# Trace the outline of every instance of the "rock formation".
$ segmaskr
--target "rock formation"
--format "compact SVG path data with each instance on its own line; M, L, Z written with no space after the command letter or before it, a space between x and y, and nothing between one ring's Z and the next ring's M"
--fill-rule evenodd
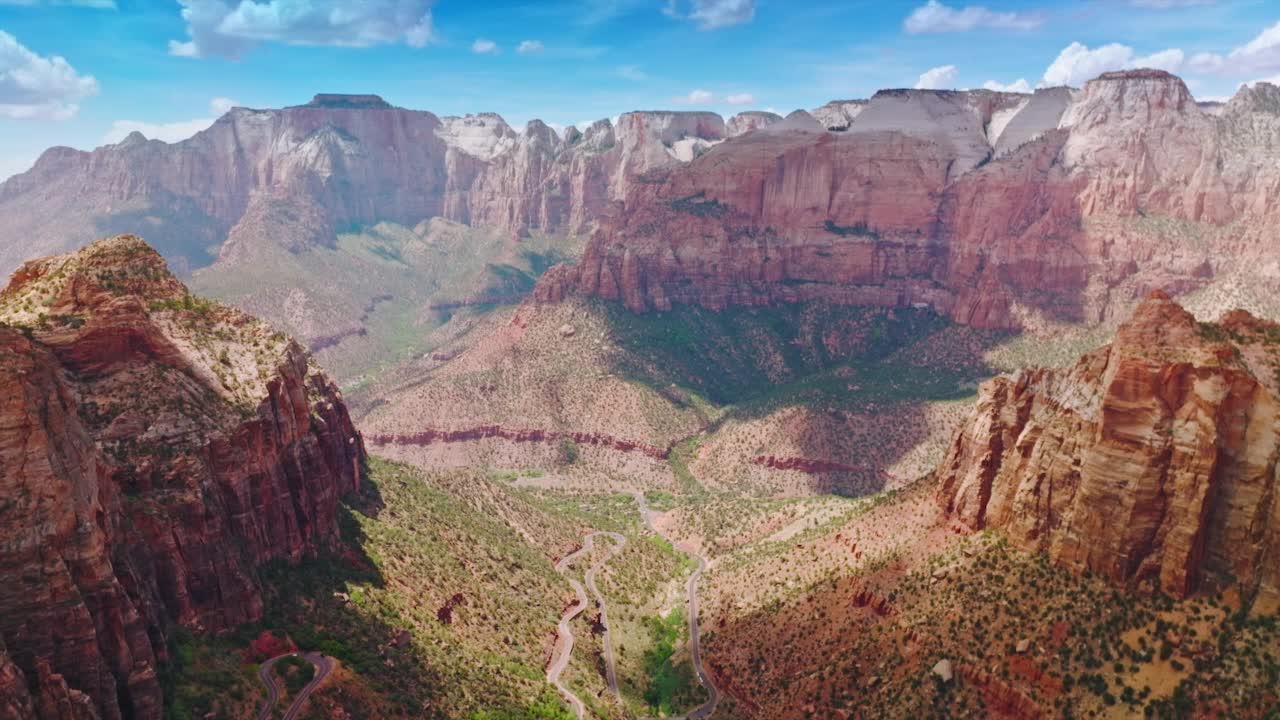
M1226 315L1219 324L1202 324L1162 293L1156 293L1142 303L1109 345L1084 356L1067 370L1027 370L993 379L983 387L975 410L959 431L939 471L939 500L957 520L972 528L999 528L1018 546L1044 552L1064 566L1101 574L1119 583L1159 588L1178 596L1239 582L1246 595L1280 596L1280 499L1277 460L1280 456L1280 394L1280 326L1237 311Z
M573 291L623 300L636 311L689 302L714 307L814 299L877 305L927 305L963 324L1010 329L1041 319L1091 323L1123 313L1153 287L1180 294L1230 276L1265 298L1280 284L1280 266L1269 251L1268 231L1277 212L1280 89L1263 82L1243 89L1225 106L1197 103L1179 79L1161 70L1106 73L1080 90L1049 88L1026 94L986 91L883 90L868 100L839 101L785 118L753 111L728 119L700 112L634 112L559 134L535 119L518 133L493 113L450 118L392 107L375 96L320 96L306 105L278 110L234 109L194 138L170 145L135 135L89 153L54 147L29 171L0 186L0 272L33 252L68 250L83 238L147 226L162 252L183 272L217 261L226 267L274 257L263 249L301 251L334 244L337 230L387 221L410 227L436 216L521 237L533 232L593 236L581 265L552 273L538 296L549 301Z
M1052 87L1030 95L981 91L886 90L867 101L838 102L720 144L690 163L655 172L604 215L580 263L545 276L537 297L551 302L571 291L621 300L636 312L690 302L711 308L821 298L847 303L902 306L924 303L962 323L988 328L1018 328L1030 317L1092 323L1124 311L1154 287L1181 294L1235 271L1250 288L1272 288L1280 277L1266 237L1277 209L1275 149L1280 138L1280 90L1263 82L1244 89L1223 108L1210 112L1195 102L1180 79L1161 71L1137 70L1105 74L1079 91Z
M10 718L160 718L163 707L157 669L167 658L167 638L175 621L197 631L220 631L260 617L263 610L255 569L272 559L292 562L337 542L337 500L359 490L364 449L335 386L311 366L299 346L249 317L189 296L156 253L136 237L124 236L95 243L74 254L24 264L0 296L0 616L0 704Z
M0 272L9 272L28 256L73 250L86 238L147 228L151 241L182 273L220 260L227 263L252 261L268 243L296 252L333 245L337 229L388 221L411 227L433 216L522 234L534 228L553 233L582 234L610 200L623 197L633 176L688 160L726 137L725 123L717 114L689 112L638 112L622 115L616 127L605 119L581 134L574 128L562 138L538 120L518 134L494 113L451 118L393 107L376 96L319 95L309 104L277 110L234 108L207 129L184 141L168 144L133 133L120 143L85 152L60 147L48 150L29 171L0 184ZM762 125L768 118L752 118L745 126Z

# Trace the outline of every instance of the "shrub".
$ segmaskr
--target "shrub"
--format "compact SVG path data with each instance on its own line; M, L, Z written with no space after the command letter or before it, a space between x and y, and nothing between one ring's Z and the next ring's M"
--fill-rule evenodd
M576 442L570 438L566 438L561 441L559 448L559 458L562 465L572 465L579 459L579 448Z

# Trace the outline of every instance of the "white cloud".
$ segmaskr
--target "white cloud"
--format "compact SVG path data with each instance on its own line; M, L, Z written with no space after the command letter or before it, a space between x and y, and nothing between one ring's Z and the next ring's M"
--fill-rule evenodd
M754 0L694 0L694 8L690 18L698 22L700 29L708 30L721 28L748 22L754 18L755 8Z
M1131 47L1115 43L1091 49L1077 41L1062 50L1043 75L1043 83L1050 86L1063 85L1078 86L1108 71L1138 68L1152 68L1175 72L1179 71L1185 62L1184 53L1178 49L1170 49L1144 56L1137 56Z
M1132 63L1133 68L1152 68L1165 70L1172 73L1176 73L1183 67L1185 60L1185 55L1182 50L1174 48L1161 51L1145 56L1135 58Z
M993 80L989 80L982 85L984 89L1000 92L1021 93L1029 93L1033 91L1027 80L1021 78L1009 84L1002 84Z
M353 3L336 0L179 0L190 40L169 42L169 52L173 55L192 58L215 56L237 58L261 42L280 42L284 44L356 47L401 43L414 47L423 47L434 38L431 10L432 0L363 0Z
M207 117L168 123L156 123L132 120L119 120L114 122L102 141L107 144L118 143L134 131L139 132L148 138L171 143L184 140L212 125L220 115L239 105L237 101L224 97L217 97L210 100L209 107L212 117Z
M1280 21L1264 30L1248 43L1233 50L1225 56L1214 53L1201 53L1191 57L1190 66L1197 71L1227 74L1248 74L1269 73L1280 70Z
M625 79L637 82L642 82L648 79L647 73L638 65L626 65L616 68L617 75Z
M678 19L686 19L695 21L701 30L713 30L749 22L755 17L755 0L691 0L687 12L682 9L680 0L669 0L661 10L664 15Z
M105 144L119 143L132 132L139 132L147 138L172 143L184 140L207 128L214 122L214 118L203 118L169 123L152 123L143 121L123 120L114 121L102 140Z
M733 105L747 105L754 104L756 101L753 94L748 93L729 94L725 99L728 104Z
M933 68L921 74L915 85L915 89L946 89L954 87L954 82L958 73L957 67L953 65L946 65Z
M1029 30L1040 26L1044 19L1038 15L1014 12L996 12L982 6L967 6L959 9L948 6L936 0L930 0L925 4L915 9L904 21L904 29L912 34L923 33L964 32L981 28L1015 30Z
M19 43L15 37L0 30L0 116L14 118L66 119L75 115L79 108L78 101L98 93L99 85L93 76L80 74L61 56L46 57L38 55Z
M215 97L210 102L210 108L214 115L221 115L240 105L239 101L224 97Z
M495 42L487 39L479 38L473 42L471 47L472 51L477 54L495 54L500 50Z
M714 94L704 89L694 89L682 100L687 103L694 105L704 105L711 104L715 98Z
M517 46L517 53L524 55L538 53L544 50L545 48L544 44L540 41L536 40L524 40Z

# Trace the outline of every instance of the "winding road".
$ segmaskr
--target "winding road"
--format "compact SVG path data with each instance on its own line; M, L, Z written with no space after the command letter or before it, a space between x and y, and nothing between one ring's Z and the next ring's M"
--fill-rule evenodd
M627 538L619 533L607 532L598 532L593 535L610 537L615 543L608 555L597 562L589 569L585 576L586 585L595 598L599 611L601 624L603 628L602 641L606 674L606 682L609 690L620 703L622 699L616 677L616 664L611 640L610 625L608 620L606 603L602 594L596 584L596 577L600 568L618 554L626 546Z
M561 559L556 566L557 573L565 574L571 565L582 556L593 552L596 537L608 537L615 543L611 551L604 557L597 560L586 573L585 581L597 603L604 629L603 644L606 667L606 679L610 691L621 701L616 678L616 668L611 641L605 601L595 582L598 571L626 545L626 538L618 533L599 531L584 535L582 547ZM575 640L570 625L588 606L589 600L583 584L572 578L566 577L577 596L574 604L567 609L558 624L558 636L554 652L546 673L547 680L570 704L577 719L582 720L585 716L585 707L581 699L561 682L561 677L571 657Z
M616 676L616 664L611 639L606 603L596 584L596 577L600 569L623 549L627 541L625 536L614 532L596 531L584 536L582 546L559 561L555 567L560 574L565 575L576 595L576 600L564 613L559 621L556 643L546 673L547 680L569 703L577 719L584 720L586 710L583 701L562 683L561 677L571 658L575 640L570 625L585 610L590 602L587 593L588 588L596 603L604 630L602 640L605 664L606 683L610 692L621 702L621 697ZM642 518L648 529L697 561L697 568L691 575L686 586L690 656L700 684L707 692L708 700L687 715L670 720L704 720L714 713L720 700L720 692L703 663L701 653L697 590L699 581L707 566L707 560L687 545L679 544L657 529L654 523L654 513L649 508L642 492L633 490L628 492L635 498ZM597 537L606 537L614 542L609 553L595 562L585 575L586 586L566 574L570 566L583 556L594 552Z
M309 652L307 653L290 653L272 658L262 663L258 672L259 679L267 689L267 697L258 713L257 720L271 720L273 710L280 697L280 689L273 671L276 664L286 657L298 656L310 662L315 668L315 676L297 695L283 716L283 720L297 720L300 716L301 709L306 700L317 690L334 668L334 660L320 653Z
M653 513L649 508L642 492L633 489L630 493L636 500L643 520L650 531L668 541L678 550L687 554L697 560L698 567L691 575L686 586L688 623L691 660L696 672L699 682L707 692L708 698L706 702L685 716L689 720L704 720L714 713L720 699L720 692L702 661L699 628L697 587L700 579L707 566L706 559L688 546L678 543L657 529L653 520Z

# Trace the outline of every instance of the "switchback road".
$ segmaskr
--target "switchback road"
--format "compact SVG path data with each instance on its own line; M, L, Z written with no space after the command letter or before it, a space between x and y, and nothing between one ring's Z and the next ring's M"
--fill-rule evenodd
M303 704L319 687L335 667L334 660L320 653L310 652L306 653L291 653L272 658L262 663L258 671L259 678L267 690L267 697L259 711L258 720L271 720L273 710L279 699L280 689L273 671L276 664L285 657L299 656L311 663L315 668L313 679L299 692L283 716L283 720L298 720Z

